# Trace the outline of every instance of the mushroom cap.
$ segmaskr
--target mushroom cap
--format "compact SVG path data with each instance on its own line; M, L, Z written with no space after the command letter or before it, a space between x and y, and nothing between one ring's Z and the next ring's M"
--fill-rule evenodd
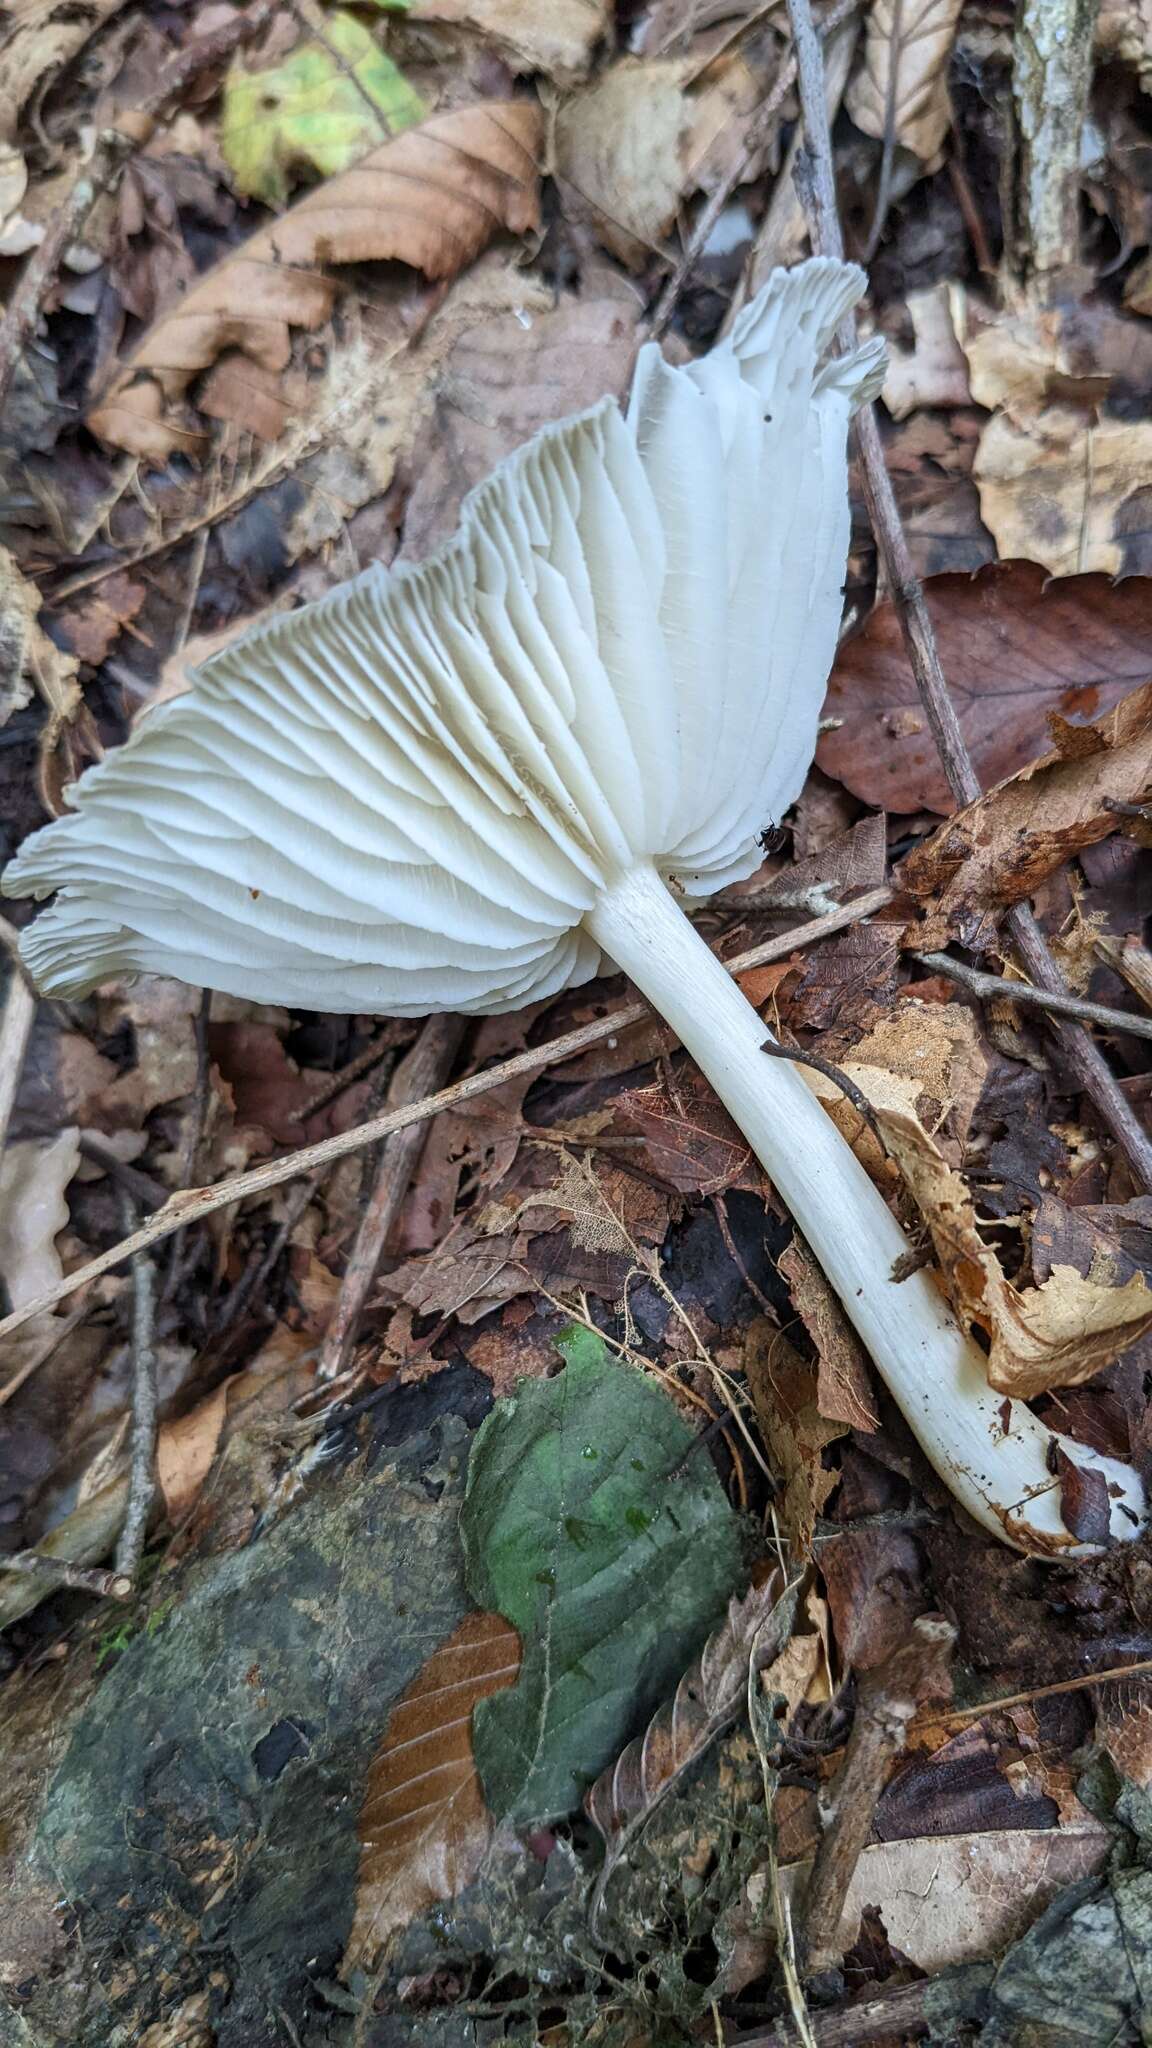
M651 343L641 351L627 417L610 400L536 435L466 499L457 535L418 567L372 568L317 602L258 626L202 666L194 690L151 711L128 741L68 792L75 809L30 837L3 879L4 893L60 894L22 937L25 961L46 992L79 996L110 977L143 969L249 998L332 1011L485 1013L517 1007L594 975L601 954L580 923L614 875L646 859L689 894L702 895L754 871L759 833L794 801L809 763L839 627L848 531L846 432L851 407L877 390L884 366L880 342L829 359L834 329L865 288L858 268L819 259L773 276L709 357L674 369Z

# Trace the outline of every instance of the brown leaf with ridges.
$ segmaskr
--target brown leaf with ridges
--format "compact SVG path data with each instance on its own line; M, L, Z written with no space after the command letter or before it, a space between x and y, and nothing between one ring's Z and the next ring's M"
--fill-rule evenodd
M316 329L330 312L338 285L326 266L366 261L401 261L434 280L451 278L473 260L499 229L521 235L538 222L538 156L541 139L541 110L529 101L493 101L450 111L403 132L362 157L351 169L317 187L197 281L181 300L154 323L129 361L119 366L86 423L106 442L162 464L177 450L195 455L206 437L172 416L193 378L216 362L225 349L237 349L268 373L284 371L291 354L290 328Z
M382 1741L369 1768L359 1825L361 1852L353 1922L342 1969L370 1964L391 1934L437 1902L457 1896L476 1875L491 1838L492 1820L485 1804L473 1756L472 1717L476 1703L516 1682L522 1656L518 1632L497 1613L470 1614L422 1667L391 1710Z
M730 1602L726 1619L715 1629L681 1680L672 1699L661 1704L643 1734L631 1742L613 1765L601 1773L585 1797L585 1809L605 1840L605 1857L595 1890L592 1912L595 1918L609 1880L627 1854L636 1835L663 1798L702 1755L738 1709L745 1694L750 1658L761 1668L776 1659L790 1633L793 1604L781 1573L774 1570L763 1582Z

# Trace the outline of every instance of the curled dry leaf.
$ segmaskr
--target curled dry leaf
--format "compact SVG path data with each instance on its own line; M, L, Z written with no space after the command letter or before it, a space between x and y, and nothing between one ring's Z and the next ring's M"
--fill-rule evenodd
M762 1670L778 1657L789 1637L795 1601L777 1570L762 1583L730 1602L726 1616L681 1679L672 1699L661 1704L646 1728L597 1779L585 1797L585 1809L605 1840L605 1859L596 1886L596 1900L601 1901L610 1878L626 1856L638 1832L668 1792L700 1758L742 1704L750 1666Z
M959 720L983 782L999 782L1030 762L1049 740L1047 720L1054 713L1069 722L1094 717L1114 706L1152 672L1152 578L1133 577L1116 586L1103 574L1051 582L1034 562L1010 561L991 565L975 577L955 573L929 579L926 595ZM841 652L831 678L825 711L841 722L819 742L820 767L866 803L900 813L929 808L948 815L954 807L907 661L896 610L889 602L876 607L863 630Z
M572 83L587 74L595 47L609 29L613 12L604 0L521 0L413 0L409 10L412 21L430 21L471 30L493 46L516 74L542 73L562 84Z
M1144 803L1152 789L1152 682L1129 694L1112 710L1088 726L1058 725L1057 748L958 813L909 856L900 870L903 886L929 909L925 942L938 946L953 934L972 947L979 943L986 921L1008 905L1032 895L1045 878L1086 847L1108 837L1119 821L1109 802Z
M473 1755L472 1714L477 1702L512 1685L519 1673L521 1654L518 1632L498 1614L471 1614L424 1664L391 1711L381 1743L369 1767L359 1826L361 1854L352 1925L342 1971L370 1965L391 1934L436 1902L456 1897L475 1876L491 1839L492 1819L484 1800Z
M237 251L205 274L179 302L151 328L130 360L117 368L87 423L104 441L161 464L177 451L196 454L204 434L181 423L174 411L194 378L228 350L238 350L265 374L282 372L289 364L291 327L315 328L328 316L337 288L327 266L362 261L401 261L433 279L448 279L470 262L501 227L517 235L536 225L541 112L532 103L492 101L439 115L372 150L346 172L308 193L280 219L255 234Z
M845 104L854 121L865 133L879 139L885 135L890 118L895 141L926 162L936 157L950 124L947 78L948 61L962 0L876 0L868 14L863 64L848 88Z

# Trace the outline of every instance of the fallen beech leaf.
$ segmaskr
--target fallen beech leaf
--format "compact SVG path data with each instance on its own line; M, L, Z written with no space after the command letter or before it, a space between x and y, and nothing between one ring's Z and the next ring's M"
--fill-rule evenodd
M587 74L596 45L609 31L613 13L605 0L413 0L408 12L412 21L431 21L472 30L497 50L516 74L542 73L562 84L572 83Z
M356 16L339 9L324 19L324 38L304 38L279 64L251 70L242 59L234 61L225 83L219 145L239 190L277 208L286 204L293 175L304 165L328 179L349 169L371 147L422 120L427 110L422 100Z
M1048 406L1021 428L1004 413L995 414L984 430L972 472L979 490L982 518L995 537L1001 557L1026 556L1043 564L1054 576L1065 577L1093 571L1115 576L1126 570L1126 538L1133 512L1142 526L1147 475L1152 467L1152 421L1097 416L1076 406Z
M1079 721L1109 710L1152 673L1152 578L1131 577L1116 586L1101 574L1050 583L1035 562L1011 561L988 566L975 577L951 574L930 579L925 588L945 670L964 732L982 780L996 783L1026 765L1047 742L1050 714ZM954 808L905 654L895 607L878 605L863 630L842 650L831 677L825 710L842 724L822 737L817 758L822 769L864 802L900 813L926 808L947 814Z
M343 1975L358 1966L368 1966L392 1933L431 1905L457 1896L476 1875L492 1836L492 1818L485 1804L473 1754L472 1713L477 1702L509 1687L519 1675L521 1656L518 1632L497 1613L471 1614L425 1663L391 1710L381 1743L369 1767L359 1826L361 1854L352 1925L342 1967Z
M936 947L954 935L973 948L982 944L985 924L1005 906L1033 895L1044 879L1086 847L1105 838L1116 829L1117 815L1105 806L1112 800L1141 805L1152 791L1152 683L1146 683L1089 726L1069 727L1061 746L960 811L909 856L900 869L901 884L929 910L927 943Z
M950 124L947 84L948 59L962 0L876 0L868 14L863 64L848 86L845 106L862 132L879 139L885 135L892 100L891 119L895 140L926 162L936 157Z
M773 1571L765 1581L729 1603L728 1612L681 1679L672 1698L662 1703L646 1728L597 1779L584 1798L585 1810L605 1840L605 1856L596 1887L599 1896L655 1808L689 1768L696 1763L744 1700L750 1665L760 1670L777 1658L788 1640L795 1603L794 1590L785 1587L781 1573Z
M196 453L204 434L181 424L173 414L194 376L211 366L226 347L238 349L266 371L283 372L290 359L290 327L316 328L328 315L338 287L325 266L362 261L402 261L435 280L453 276L476 256L498 229L524 233L536 222L540 111L533 103L491 101L439 115L372 150L349 170L308 193L285 214L200 278L183 299L153 325L130 360L117 368L87 423L105 441L162 464L176 451Z

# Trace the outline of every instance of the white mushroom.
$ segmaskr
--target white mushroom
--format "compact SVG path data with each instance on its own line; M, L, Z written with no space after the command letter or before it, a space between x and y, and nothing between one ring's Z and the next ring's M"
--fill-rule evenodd
M487 1013L539 1000L616 962L671 1024L755 1148L933 1465L985 1529L1039 1555L1083 1553L1062 1521L1047 1427L988 1388L982 1354L953 1318L932 1273L891 1277L908 1244L888 1207L796 1071L763 1055L764 1025L678 906L755 870L758 834L795 800L809 764L838 629L848 536L846 437L850 411L881 382L882 345L830 356L836 326L864 289L858 269L818 260L775 276L706 359L674 370L651 345L642 352L626 420L611 401L539 434L468 499L454 540L419 568L373 569L313 605L260 627L206 664L193 693L156 708L125 746L81 780L73 813L32 836L4 880L7 892L60 893L24 937L25 960L46 992L79 996L110 976L143 969L256 999L339 1011ZM1130 1468L1065 1441L1070 1456L1105 1473L1117 1539L1143 1526L1143 1490Z

